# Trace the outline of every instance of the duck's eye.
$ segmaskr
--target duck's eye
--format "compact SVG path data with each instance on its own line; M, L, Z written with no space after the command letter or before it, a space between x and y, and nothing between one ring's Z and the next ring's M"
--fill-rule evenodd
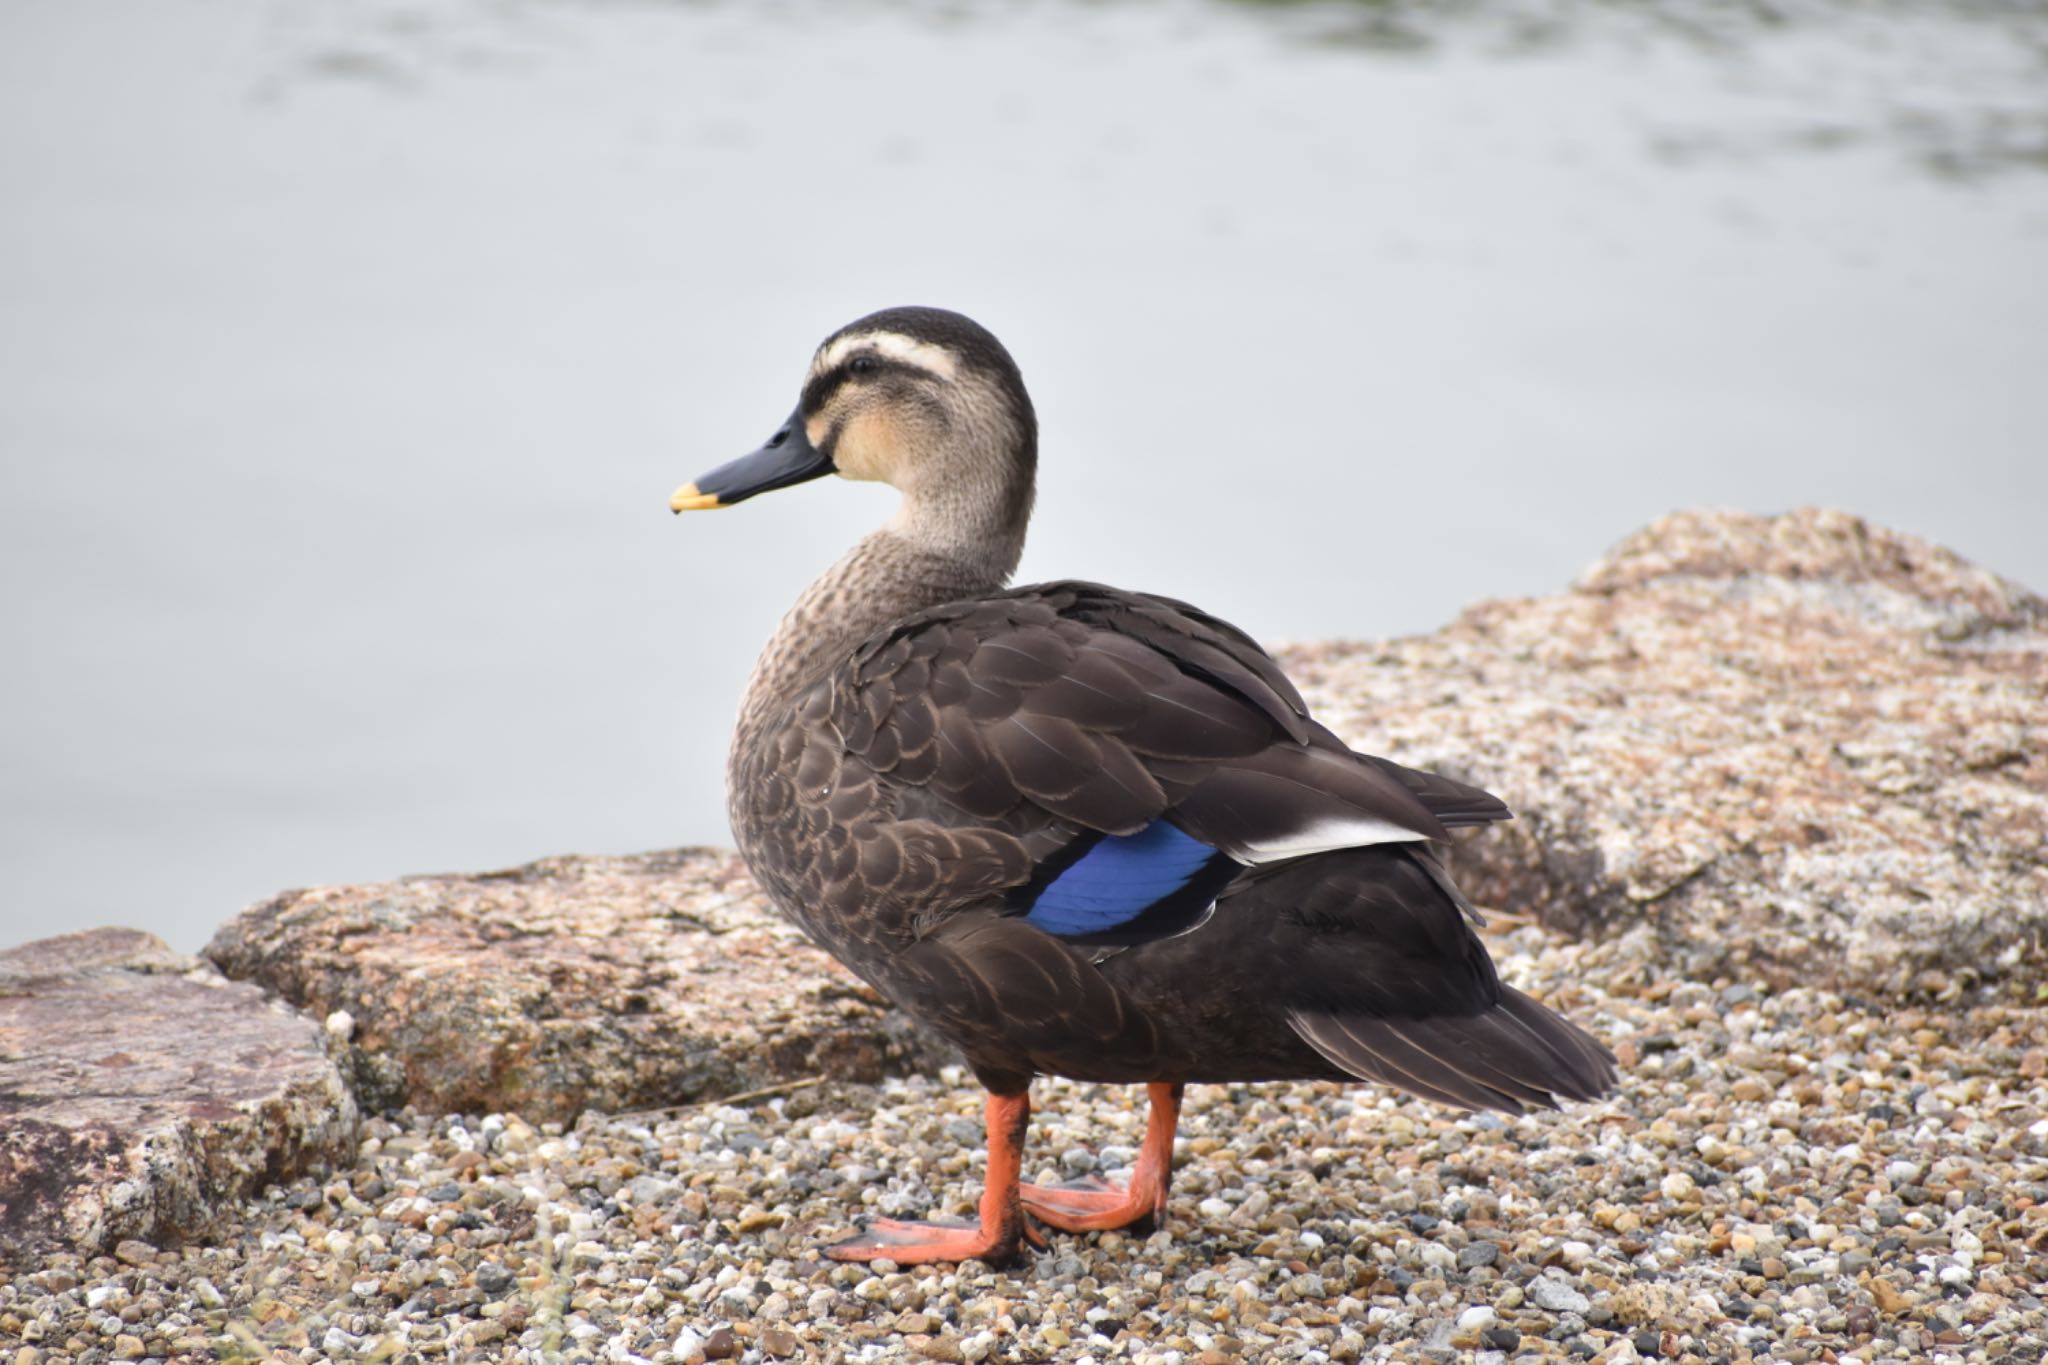
M848 364L848 369L851 374L858 376L864 376L872 374L878 370L879 366L877 360L872 355L862 354L851 359Z

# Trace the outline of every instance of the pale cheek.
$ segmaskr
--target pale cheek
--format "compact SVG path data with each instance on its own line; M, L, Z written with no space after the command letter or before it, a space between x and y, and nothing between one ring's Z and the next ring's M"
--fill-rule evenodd
M821 450L830 430L830 423L826 416L822 413L806 419L805 426L806 438L814 450Z
M885 456L890 447L887 439L886 422L871 414L862 414L851 418L841 430L833 452L833 461L842 476L855 480L890 481L890 473Z

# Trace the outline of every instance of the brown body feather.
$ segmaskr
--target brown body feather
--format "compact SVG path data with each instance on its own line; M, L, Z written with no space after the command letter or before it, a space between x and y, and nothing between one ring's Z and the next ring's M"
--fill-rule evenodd
M731 789L736 833L777 900L832 952L885 994L957 1044L991 1088L1015 1087L1037 1072L1114 1082L1362 1077L1461 1107L1514 1108L1600 1093L1612 1074L1603 1048L1572 1026L1500 983L1455 891L1421 841L1337 850L1244 870L1217 895L1214 911L1190 931L1108 952L1053 936L1011 914L1004 898L1069 841L1096 833L1132 834L1163 816L1218 848L1267 830L1360 813L1429 836L1508 813L1476 788L1350 751L1317 723L1270 657L1243 635L1177 602L1083 583L1050 583L931 608L877 631L782 711L767 712L736 739Z

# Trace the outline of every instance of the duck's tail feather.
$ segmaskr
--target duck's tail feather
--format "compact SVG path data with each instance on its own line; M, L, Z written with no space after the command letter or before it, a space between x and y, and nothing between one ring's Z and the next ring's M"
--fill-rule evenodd
M1616 1078L1614 1058L1596 1039L1523 993L1502 984L1499 1003L1478 1015L1388 1019L1367 1014L1289 1011L1292 1028L1326 1060L1361 1079L1380 1082L1453 1108L1488 1109L1520 1114L1533 1107L1556 1108L1560 1099L1595 1100L1611 1088Z

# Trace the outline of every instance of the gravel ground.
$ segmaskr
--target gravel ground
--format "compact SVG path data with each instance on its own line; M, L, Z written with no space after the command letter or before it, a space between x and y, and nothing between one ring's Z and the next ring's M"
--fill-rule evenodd
M354 1170L273 1190L234 1245L166 1251L124 1242L115 1258L48 1257L0 1284L0 1364L240 1357L303 1361L1126 1361L1189 1365L1241 1360L1515 1359L2039 1362L2048 1348L2048 1013L2029 999L1932 982L1924 1007L1886 1008L1832 994L1659 980L1643 944L1565 945L1526 927L1494 938L1505 974L1606 1036L1625 1063L1622 1090L1608 1102L1520 1119L1451 1115L1362 1086L1276 1085L1191 1089L1165 1233L1063 1237L1019 1267L867 1268L823 1262L812 1249L859 1211L897 1215L969 1212L983 1168L978 1091L963 1073L869 1087L818 1083L739 1103L540 1127L497 1115L373 1119ZM1142 1130L1141 1091L1041 1081L1027 1167L1044 1179L1127 1164Z

